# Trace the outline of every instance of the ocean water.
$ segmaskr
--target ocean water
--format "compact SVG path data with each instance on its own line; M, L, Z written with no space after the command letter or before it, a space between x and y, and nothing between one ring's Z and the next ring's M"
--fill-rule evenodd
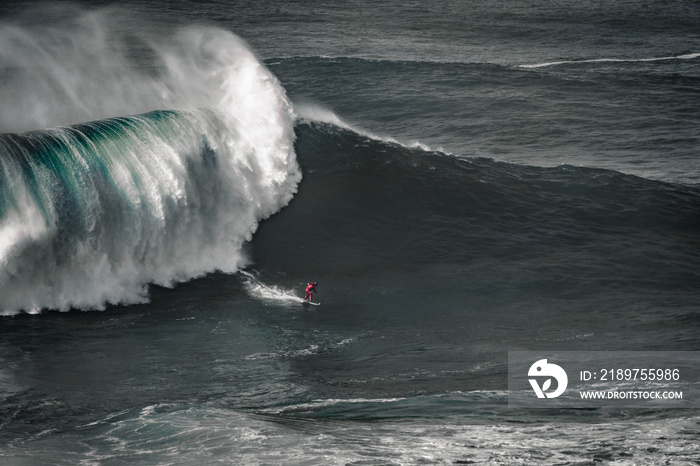
M508 406L508 351L699 351L700 339L700 4L690 1L375 2L122 1L38 2L13 0L0 5L0 462L4 465L263 464L308 465L325 464L697 464L700 460L700 416L696 409L515 409ZM317 307L301 305L305 283L318 281Z

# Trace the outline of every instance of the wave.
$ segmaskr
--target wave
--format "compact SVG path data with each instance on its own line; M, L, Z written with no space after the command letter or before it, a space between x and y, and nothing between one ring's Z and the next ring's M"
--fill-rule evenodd
M562 65L571 64L594 63L628 63L649 62L675 60L690 60L700 57L700 53L689 53L687 54L670 56L632 59L626 59L606 58L582 60L568 60L548 62L533 64L518 65L521 68L538 68Z
M420 269L426 282L435 277L464 275L467 288L485 292L516 270L546 286L551 278L546 270L557 270L558 281L569 283L572 289L583 290L600 285L597 280L615 270L616 278L634 287L653 275L665 286L674 287L698 277L689 255L696 257L700 193L696 188L667 184L609 170L569 166L541 167L520 165L479 158L466 158L412 148L371 138L325 122L297 123L296 153L306 176L291 205L262 223L253 240L255 267L268 282L288 286L293 284L274 277L312 277L322 282L341 283L374 274L404 274ZM616 259L612 264L608 259L614 252ZM487 276L495 281L484 284Z
M431 66L445 65L456 67L479 67L508 68L514 67L519 68L538 68L571 64L602 63L637 63L678 60L693 60L700 57L700 53L695 52L661 57L637 58L606 58L571 60L561 60L539 63L514 65L510 62L492 61L476 61L467 59L459 60L447 60L434 58L410 59L399 59L345 56L295 56L271 58L265 61L272 67L290 63L320 63L327 66L335 64L349 64L357 66L368 65L394 67L409 67L417 64Z
M278 211L291 200L301 176L294 151L294 112L283 88L238 37L218 28L180 28L150 49L167 65L163 75L142 80L131 70L120 91L144 102L134 108L175 108L17 134L0 135L0 311L5 314L46 309L102 309L107 304L147 302L149 282L166 286L216 270L233 273L247 261L241 247L250 239L259 221ZM67 48L61 56L82 58L57 68L46 67L46 87L60 89L46 100L55 104L66 96L66 87L54 86L67 68L78 74L101 48L88 40L96 32L90 28L106 24L104 15L85 14L76 20L82 28L49 27L48 38L60 30ZM97 94L81 95L81 99L58 106L72 117L127 110L129 105L111 107L104 102L120 100L111 92L116 81L108 79ZM44 46L41 40L30 40L29 31L15 26L0 30L49 56L59 45ZM14 113L27 125L46 124L53 118L39 118L22 107L2 106L3 123ZM33 63L16 61L12 76L27 74ZM127 46L120 35L105 39L114 50ZM27 96L34 95L11 79L3 94L10 88ZM167 91L170 97L145 98L157 89Z

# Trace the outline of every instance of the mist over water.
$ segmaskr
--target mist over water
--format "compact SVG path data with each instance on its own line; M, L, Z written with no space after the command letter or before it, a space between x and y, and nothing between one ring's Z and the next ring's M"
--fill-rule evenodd
M3 105L0 111L0 131L4 133L33 130L161 109L179 109L220 106L227 91L227 78L234 69L244 67L244 63L257 61L242 39L227 31L203 26L180 27L169 25L161 25L114 7L86 10L76 6L46 5L40 8L32 9L17 17L3 19L0 28L0 60L3 82L0 95Z
M220 29L204 27L182 27L157 37L144 21L113 10L85 11L62 7L54 10L61 19L48 23L9 22L0 27L3 70L1 125L5 134L0 140L0 265L0 308L6 313L43 309L103 308L105 304L145 302L147 283L167 285L217 270L232 272L246 262L240 250L255 230L259 220L275 212L290 200L299 178L293 147L294 113L282 87L238 37ZM8 132L34 130L19 135Z

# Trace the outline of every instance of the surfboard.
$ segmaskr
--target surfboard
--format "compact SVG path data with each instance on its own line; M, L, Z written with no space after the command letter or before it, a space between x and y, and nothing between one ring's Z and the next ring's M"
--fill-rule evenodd
M313 302L307 301L303 301L303 304L308 305L310 305L308 304L318 306L322 303L318 302Z

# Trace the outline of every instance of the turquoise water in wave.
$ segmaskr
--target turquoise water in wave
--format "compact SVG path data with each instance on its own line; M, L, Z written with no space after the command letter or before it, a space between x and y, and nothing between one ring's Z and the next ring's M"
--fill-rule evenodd
M0 8L0 283L0 463L13 465L80 464L694 464L700 459L697 412L692 409L509 409L507 351L697 351L700 271L700 168L698 156L699 6L692 2L379 2L154 2L131 0L127 2L80 2L71 6L10 2ZM317 308L300 304L306 282L318 280Z

